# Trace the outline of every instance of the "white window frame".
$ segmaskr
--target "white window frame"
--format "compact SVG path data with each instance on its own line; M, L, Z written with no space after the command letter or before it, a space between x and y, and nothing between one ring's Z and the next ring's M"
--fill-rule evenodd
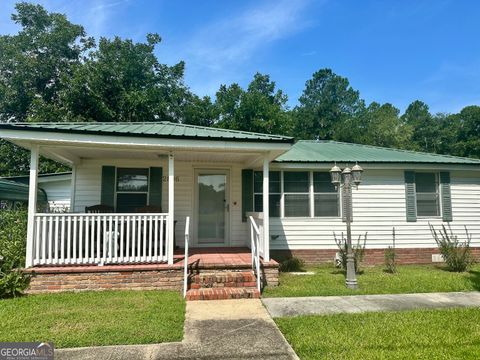
M315 192L314 187L314 178L313 174L316 172L323 172L328 173L328 171L314 170L277 170L275 169L270 172L279 172L280 176L280 193L274 192L273 194L271 191L269 195L280 195L280 219L304 219L308 218L313 219L336 219L341 218L342 209L341 194L339 189L335 192ZM309 216L285 216L285 195L308 195L309 211ZM323 195L321 194L330 195L336 193L338 205L338 215L334 216L315 216L315 195ZM308 173L308 192L301 193L293 192L285 192L285 182L284 178L285 172L304 172ZM256 210L255 201L257 195L263 195L263 188L261 192L255 192L255 186L254 185L253 200L253 209ZM254 172L262 173L262 170L255 170Z
M322 219L326 219L330 218L333 219L340 218L341 216L341 202L340 187L337 188L336 192L315 192L314 189L314 174L315 172L320 173L329 173L326 171L320 171L316 170L318 171L312 171L311 174L311 179L312 195L311 199L312 207L312 217L315 218ZM315 211L314 213L315 207L315 195L330 195L334 193L337 197L337 201L338 209L337 215L323 216L315 216Z
M438 205L437 209L438 213L437 215L418 215L418 200L417 195L416 176L415 179L415 206L417 214L417 218L424 219L437 219L442 218L443 208L442 200L440 190L440 175L438 171L415 171L415 174L425 173L430 174L434 174L435 178L435 185L438 204ZM433 194L429 192L430 193L422 193L425 194Z

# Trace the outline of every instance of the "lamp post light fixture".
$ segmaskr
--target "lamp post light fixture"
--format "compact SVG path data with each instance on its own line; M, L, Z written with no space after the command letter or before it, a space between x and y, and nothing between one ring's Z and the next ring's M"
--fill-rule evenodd
M343 215L347 228L347 261L346 287L353 289L358 289L358 283L356 277L353 249L352 248L351 230L352 214L353 211L352 206L352 185L355 185L357 190L361 180L363 169L357 164L351 169L347 166L343 171L335 164L330 171L332 183L338 190L339 186L342 190L342 195L344 199Z

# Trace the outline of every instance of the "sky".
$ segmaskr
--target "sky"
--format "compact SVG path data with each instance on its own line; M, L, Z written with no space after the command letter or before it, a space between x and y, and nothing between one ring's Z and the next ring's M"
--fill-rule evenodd
M289 97L289 107L296 105L308 79L319 69L330 68L337 74L348 78L351 85L368 102L391 103L403 111L414 100L421 100L428 104L432 112L457 112L467 105L480 104L480 2L473 0L434 0L430 1L392 0L375 1L371 0L222 0L183 1L151 0L38 0L47 10L66 14L70 21L84 26L88 34L97 38L118 36L144 42L146 33L157 33L163 38L155 52L162 63L174 64L183 59L186 63L185 82L196 94L214 96L221 84L238 83L245 88L257 72L268 74ZM15 34L19 29L10 19L16 1L0 0L0 34Z

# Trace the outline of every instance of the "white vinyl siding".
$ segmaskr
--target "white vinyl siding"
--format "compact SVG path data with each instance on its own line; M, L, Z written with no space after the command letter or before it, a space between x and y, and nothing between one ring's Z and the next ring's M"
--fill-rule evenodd
M428 226L429 221L433 226L439 226L443 223L441 217L431 218L420 218L414 223L406 222L404 169L371 170L367 168L364 173L362 182L357 190L353 189L353 212L352 235L355 243L359 235L368 231L367 248L386 248L392 244L392 228L395 227L396 237L396 246L404 248L427 247L436 247ZM339 234L346 231L346 227L341 218L272 218L270 223L271 249L337 249L333 237L333 232ZM450 224L453 230L461 239L465 238L464 224L473 236L472 246L480 246L480 171L451 171L451 185L453 220Z
M43 189L47 194L50 211L57 212L55 211L61 212L68 211L70 207L71 187L71 179L54 181L42 182L41 177L39 180L38 187Z

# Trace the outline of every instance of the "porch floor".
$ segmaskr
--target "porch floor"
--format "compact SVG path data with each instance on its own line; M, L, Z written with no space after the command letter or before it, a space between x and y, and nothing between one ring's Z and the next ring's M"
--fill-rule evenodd
M252 267L251 249L244 247L209 247L207 248L190 248L189 253L188 264L191 269L244 269ZM171 270L184 268L184 248L175 249L174 258L174 262L171 266L165 263L144 263L122 264L112 264L100 266L88 264L82 265L49 265L35 266L26 270L37 273L72 273L120 271ZM263 267L274 268L278 267L278 263L272 259L268 262L261 261Z

